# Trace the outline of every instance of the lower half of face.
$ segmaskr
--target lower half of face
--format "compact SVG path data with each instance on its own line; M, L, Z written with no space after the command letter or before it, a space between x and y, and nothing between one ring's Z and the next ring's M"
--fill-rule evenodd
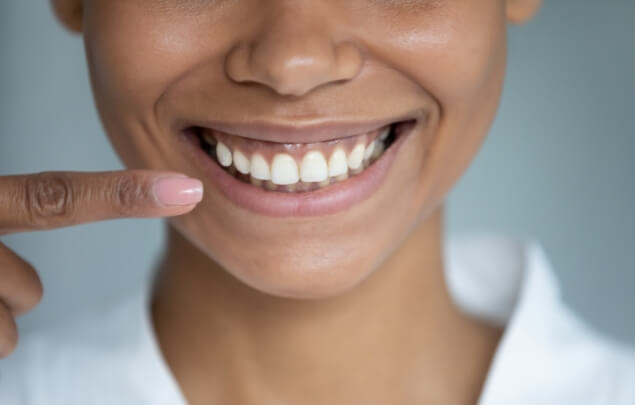
M128 168L174 169L205 181L206 198L192 213L172 220L175 227L211 259L247 285L270 294L301 298L327 297L348 290L372 273L442 202L451 187L466 169L487 133L498 106L505 65L505 23L503 1L378 1L364 0L303 2L246 0L242 1L174 2L92 0L85 3L85 41L95 97L102 120L113 145Z

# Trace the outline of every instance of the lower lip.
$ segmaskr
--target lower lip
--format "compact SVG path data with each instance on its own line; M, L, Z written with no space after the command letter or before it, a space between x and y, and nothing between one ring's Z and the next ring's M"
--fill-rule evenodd
M194 140L187 139L187 134L183 136L188 152L193 154L196 160L210 180L225 197L237 206L257 214L274 217L301 217L330 215L346 210L370 197L380 188L401 146L411 135L415 129L410 127L407 132L401 134L389 148L371 165L362 172L345 180L314 191L297 193L293 193L270 191L245 183L237 179L223 169L215 162L199 147Z

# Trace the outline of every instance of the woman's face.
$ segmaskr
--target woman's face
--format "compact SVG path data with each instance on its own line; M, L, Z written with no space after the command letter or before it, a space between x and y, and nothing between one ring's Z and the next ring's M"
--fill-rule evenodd
M510 5L502 0L89 0L83 2L83 29L95 99L107 133L126 167L176 170L203 180L206 197L192 213L171 220L173 225L206 255L244 283L269 294L302 298L326 297L348 290L379 267L407 236L437 208L473 158L495 116L503 82L506 53L506 14ZM214 160L203 151L198 139L207 134L212 155L219 140L230 150ZM379 133L394 121L395 141L380 155ZM230 157L236 173L250 171L239 179L220 166L229 163ZM318 188L326 173L330 185L315 191L298 191ZM367 150L375 139L375 157ZM275 184L279 191L264 191Z

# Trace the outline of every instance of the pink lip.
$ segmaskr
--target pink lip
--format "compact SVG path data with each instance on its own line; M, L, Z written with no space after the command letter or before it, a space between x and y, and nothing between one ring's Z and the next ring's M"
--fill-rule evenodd
M265 141L284 143L308 143L323 142L335 139L364 134L378 129L393 123L402 121L419 120L424 117L421 110L410 113L383 119L363 122L333 121L314 121L310 123L295 120L290 124L280 124L256 120L248 122L225 122L206 120L187 123L189 127L195 126L207 128L233 135Z
M400 135L395 142L379 159L361 173L346 180L324 188L310 192L298 193L290 193L269 191L241 182L228 173L216 163L198 146L197 141L184 133L182 137L186 149L194 156L195 160L222 195L237 206L257 214L275 217L297 217L330 215L347 209L371 196L382 184L402 144L416 131L417 125L413 125L408 131Z

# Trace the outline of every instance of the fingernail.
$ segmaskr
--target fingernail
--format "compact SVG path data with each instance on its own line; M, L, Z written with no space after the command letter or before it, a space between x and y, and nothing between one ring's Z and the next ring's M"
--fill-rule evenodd
M201 201L203 196L203 184L200 180L184 177L165 177L157 180L154 188L157 199L165 206L185 206L195 204Z

